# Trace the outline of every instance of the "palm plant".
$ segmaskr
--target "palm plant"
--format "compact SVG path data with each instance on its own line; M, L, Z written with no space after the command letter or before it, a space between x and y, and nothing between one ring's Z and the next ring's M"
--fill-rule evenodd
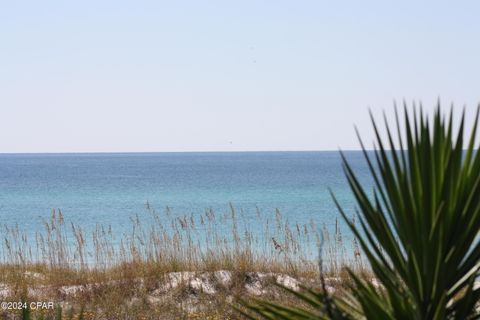
M375 151L371 153L367 152L359 136L363 152L375 184L373 193L368 193L359 181L346 158L342 155L344 172L358 206L359 224L352 223L334 196L334 200L341 214L358 240L375 276L382 285L378 289L349 270L354 283L350 289L351 295L340 297L330 297L324 289L320 292L306 289L299 293L291 292L312 307L307 310L300 308L291 308L263 301L244 303L250 312L242 312L251 319L258 317L270 319L480 319L478 305L480 298L480 288L474 288L475 281L480 275L480 154L476 140L480 106L477 111L470 138L464 142L465 111L461 116L458 129L454 129L453 107L449 115L443 115L439 105L432 118L428 118L422 110L414 107L411 113L404 107L404 122L402 127L395 107L396 131L398 138L394 138L385 116L386 138L382 138L375 119L371 117L376 138Z

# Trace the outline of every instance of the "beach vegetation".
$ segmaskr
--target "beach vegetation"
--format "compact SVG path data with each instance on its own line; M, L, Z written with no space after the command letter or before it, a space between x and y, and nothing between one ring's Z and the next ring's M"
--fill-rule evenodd
M353 270L346 268L352 280L348 295L330 294L324 285L318 290L305 287L301 293L285 289L311 308L287 306L269 301L242 302L250 311L238 310L250 319L364 319L479 319L480 288L477 282L480 275L480 156L478 143L476 139L480 107L477 112L470 134L465 138L465 112L455 122L453 106L450 113L445 115L439 106L430 119L419 107L410 112L405 106L402 125L397 111L393 127L385 118L385 134L381 134L377 121L371 116L376 139L374 156L368 153L361 139L360 143L375 183L374 191L364 189L347 159L343 156L343 168L358 208L358 223L354 225L337 200L333 197L342 216L356 237L374 275L375 281L363 279Z

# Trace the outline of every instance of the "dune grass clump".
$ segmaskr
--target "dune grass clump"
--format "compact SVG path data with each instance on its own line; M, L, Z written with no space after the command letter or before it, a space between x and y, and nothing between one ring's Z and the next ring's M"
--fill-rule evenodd
M330 232L327 226L317 227L313 221L304 224L292 223L285 219L278 209L271 217L257 210L256 216L247 218L230 206L230 210L223 213L217 213L210 209L199 215L174 215L168 206L163 213L159 213L149 207L146 217L137 215L131 218L130 232L116 235L111 226L97 225L87 233L82 226L67 222L61 210L52 210L51 216L43 221L43 228L32 235L17 226L3 226L2 235L3 240L0 249L0 267L4 268L33 269L42 271L44 269L97 273L120 268L125 265L138 265L151 266L157 272L183 271L187 270L206 271L225 269L239 269L253 271L300 273L317 273L317 262L318 246L322 240L326 243L325 267L332 273L339 272L344 264L348 264L355 268L361 268L363 262L357 241L352 238L344 242L338 220L334 220L334 231ZM255 229L248 224L249 219L255 221Z
M29 319L55 319L55 315L60 309L64 318L77 319L81 314L84 319L115 319L132 314L132 319L152 318L169 319L182 317L204 319L206 315L216 315L211 319L223 319L227 313L236 318L230 306L233 295L248 298L249 293L244 287L255 272L273 277L277 274L286 275L314 283L318 280L317 251L319 242L324 239L327 256L324 266L333 279L346 279L350 277L342 269L347 263L353 270L366 269L361 255L348 256L347 252L353 252L355 247L354 240L348 240L342 233L337 220L333 229L326 226L317 227L313 221L301 224L288 222L279 210L267 214L257 210L253 219L231 206L224 212L216 212L208 208L202 214L176 215L169 207L158 213L147 204L145 215L131 217L130 233L116 234L110 226L98 225L88 232L81 226L70 223L61 210L53 210L33 237L18 226L3 226L0 253L0 292L8 287L8 295L1 298L6 301L36 301L40 299L55 302L57 309L40 312L36 310L29 310ZM153 292L175 273L209 275L222 270L232 273L232 283L225 289L218 290L213 297L195 293L197 303L209 307L200 311L190 311L191 288L181 287L159 296L151 297ZM281 293L274 293L270 298L279 301L291 298ZM257 224L253 227L247 223L252 220ZM336 281L334 285L342 286L341 281Z

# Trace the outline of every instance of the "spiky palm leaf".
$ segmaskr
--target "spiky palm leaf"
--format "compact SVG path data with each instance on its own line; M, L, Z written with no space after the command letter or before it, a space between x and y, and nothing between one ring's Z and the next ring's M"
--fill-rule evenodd
M477 127L480 107L477 112L469 141L464 141L465 112L461 117L458 132L454 134L453 121L453 108L448 116L443 116L439 105L431 120L427 118L421 109L410 114L405 106L405 121L402 129L396 109L395 111L398 140L395 141L385 117L386 139L382 139L376 121L371 117L376 136L376 149L372 156L359 140L375 183L374 193L370 194L363 188L347 160L342 154L344 171L359 208L360 226L352 224L334 196L335 203L359 242L368 259L373 272L382 284L383 290L377 290L350 272L355 281L352 292L363 313L359 318L374 319L476 319L480 316L475 310L480 298L480 288L474 288L474 283L480 274L480 242L478 238L480 227L480 153L476 144ZM300 319L291 314L282 319ZM334 304L341 305L343 300L336 300ZM319 299L323 308L325 300ZM347 318L359 316L351 314ZM265 315L257 309L258 314Z

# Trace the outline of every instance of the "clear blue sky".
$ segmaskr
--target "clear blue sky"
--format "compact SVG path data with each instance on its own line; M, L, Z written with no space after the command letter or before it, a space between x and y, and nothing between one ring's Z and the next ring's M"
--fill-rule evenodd
M445 104L467 105L471 112L480 100L480 2L422 1L191 1L2 1L0 5L0 152L54 152L295 150L354 149L358 147L353 128L356 123L368 139L370 131L366 109L392 111L392 100L422 100L428 110L439 96Z

